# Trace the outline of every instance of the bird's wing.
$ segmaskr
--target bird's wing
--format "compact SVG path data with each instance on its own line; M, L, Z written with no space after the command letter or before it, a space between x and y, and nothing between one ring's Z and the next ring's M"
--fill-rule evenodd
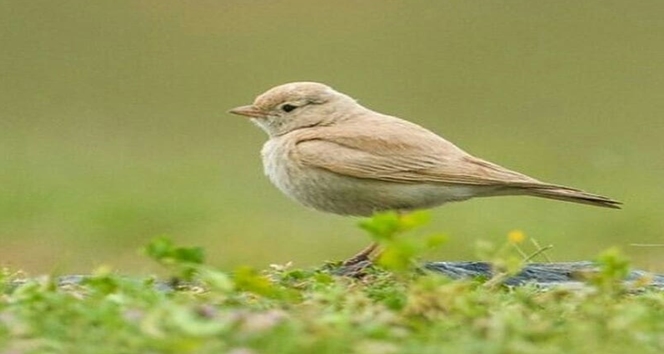
M537 187L542 188L552 188L556 187L481 159L473 157L451 143L416 125L406 127L411 135L406 137L393 127L386 129L377 124L371 132L357 130L349 135L349 129L328 131L310 136L304 136L297 142L295 151L301 162L307 166L323 169L338 174L359 178L404 183L431 183L496 186L511 186L519 188Z

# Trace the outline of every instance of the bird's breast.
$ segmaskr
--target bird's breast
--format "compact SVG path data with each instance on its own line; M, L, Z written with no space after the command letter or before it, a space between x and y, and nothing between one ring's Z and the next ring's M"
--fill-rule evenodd
M287 141L272 139L263 146L262 155L265 173L274 185L285 194L306 206L322 211L345 215L369 216L375 211L386 210L409 210L423 208L429 208L447 202L468 199L476 193L472 188L453 186L447 186L428 184L404 184L368 179L364 179L341 175L322 169L304 165L298 160L296 146Z
M292 184L291 180L294 173L295 165L294 167L288 152L294 147L290 147L276 139L271 139L264 144L261 153L265 175L269 178L271 182L277 186L284 193L288 194Z
M278 189L288 196L308 206L312 206L309 200L311 196L316 194L319 187L316 187L316 176L315 171L312 172L297 159L295 142L280 138L272 138L264 146L262 150L262 157L265 174Z

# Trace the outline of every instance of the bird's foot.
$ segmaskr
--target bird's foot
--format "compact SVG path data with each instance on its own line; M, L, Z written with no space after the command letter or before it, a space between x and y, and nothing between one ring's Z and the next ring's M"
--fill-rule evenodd
M341 266L335 273L338 275L347 276L356 278L360 278L366 275L366 270L372 266L373 266L373 262L372 257L378 248L378 244L374 242L370 245L352 257L343 262Z
M355 278L362 278L367 275L367 271L374 265L372 261L367 257L362 258L354 257L342 263L340 267L333 272L337 275Z
M371 262L371 258L378 248L378 243L374 242L368 246L352 257L342 263L344 266L348 266L360 263L366 261Z

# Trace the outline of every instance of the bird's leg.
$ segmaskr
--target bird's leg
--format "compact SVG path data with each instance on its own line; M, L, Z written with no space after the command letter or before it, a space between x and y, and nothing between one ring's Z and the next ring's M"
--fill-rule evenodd
M344 266L354 265L366 261L371 262L379 256L383 252L379 248L379 242L373 242L368 246L358 253L352 257L343 262ZM397 217L400 218L406 213L405 211L397 210Z
M382 250L378 242L374 242L352 257L343 262L339 274L358 278L364 275L364 269L372 265L374 260L378 258L382 252ZM400 219L406 212L402 211L397 211L397 215Z
M361 278L367 274L366 269L372 266L373 262L372 255L379 248L379 244L376 242L374 242L352 257L343 262L341 266L337 271L336 274L355 278Z
M371 262L371 255L375 252L379 245L377 242L373 242L368 246L352 257L343 262L343 266L348 266L355 265L362 262L367 261Z

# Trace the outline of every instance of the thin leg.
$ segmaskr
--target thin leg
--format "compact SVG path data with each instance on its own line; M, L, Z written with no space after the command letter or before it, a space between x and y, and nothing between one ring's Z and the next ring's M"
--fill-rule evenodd
M364 275L364 270L372 265L374 260L382 253L378 242L374 242L352 257L343 262L341 268L338 273L339 275L343 275L360 278ZM399 210L397 212L399 219L407 212Z
M364 261L371 261L371 255L375 252L379 245L377 242L374 242L352 257L347 260L342 264L345 266L354 265Z

